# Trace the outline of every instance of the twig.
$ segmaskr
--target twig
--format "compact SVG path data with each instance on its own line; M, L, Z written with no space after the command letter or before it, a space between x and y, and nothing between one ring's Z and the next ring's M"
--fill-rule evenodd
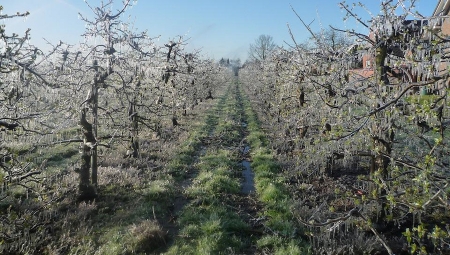
M394 255L393 251L392 250L381 237L377 231L378 230L374 229L371 225L368 225L369 229L373 232L376 237L382 244L387 251L390 255ZM367 222L368 221L363 215L359 214L359 218L360 217Z

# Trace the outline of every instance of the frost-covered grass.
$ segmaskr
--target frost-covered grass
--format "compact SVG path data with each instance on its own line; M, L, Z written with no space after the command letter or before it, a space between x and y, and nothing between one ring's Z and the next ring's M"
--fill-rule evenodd
M273 254L306 254L310 253L308 244L298 235L302 230L298 223L294 218L291 212L293 203L291 195L285 185L285 178L278 163L272 153L268 148L268 142L264 134L261 130L256 114L253 110L248 100L243 100L248 123L248 134L247 139L251 149L251 154L252 161L251 166L255 174L255 184L258 198L263 203L264 208L261 214L266 218L265 227L271 230L260 238L257 242L258 248L262 250L268 250Z
M235 149L242 137L240 123L236 121L238 117L238 108L232 94L229 90L227 95L219 101L216 111L212 113L215 117L210 116L206 117L212 125L204 146L204 151L195 164L195 170L197 174L185 192L189 202L181 212L178 221L180 229L179 236L169 250L167 254L230 254L237 253L250 245L251 239L246 234L249 227L233 207L234 197L239 195L241 186L238 172L240 169L238 155Z
M125 150L124 144L118 140L110 144L110 148L100 147L97 196L96 201L77 203L78 174L74 171L79 161L78 143L63 143L45 147L35 148L28 144L11 144L11 149L16 155L28 158L32 168L45 161L43 176L38 176L43 185L34 186L43 197L30 195L30 201L26 200L27 193L25 189L14 191L16 195L7 197L22 201L22 205L17 205L17 210L26 210L31 213L22 215L27 218L27 224L41 226L36 233L31 236L29 242L24 243L29 254L39 249L42 254L147 254L164 250L170 241L167 228L174 199L180 195L180 182L186 177L200 149L201 139L210 132L210 126L215 118L205 119L205 112L218 100L210 100L204 102L191 114L180 120L182 126L166 131L171 139L153 139L151 133L141 132L142 153L138 159L123 158ZM14 201L9 199L0 201L0 210L5 212ZM15 244L2 244L0 251L17 250ZM71 129L67 136L76 135ZM40 201L39 206L33 200ZM38 212L34 213L35 208Z
M76 200L78 177L72 166L68 167L68 159L76 161L78 154L73 154L73 147L60 144L42 153L48 161L54 163L51 173L65 171L57 179L51 178L52 184L47 186L48 204L42 214L49 218L44 224L43 231L51 231L46 240L34 244L45 254L147 254L156 253L179 254L240 254L249 250L264 253L287 254L304 254L307 250L298 235L299 231L289 212L291 201L283 186L283 178L280 174L280 167L274 159L250 107L236 90L231 85L227 95L210 102L218 105L197 115L173 140L166 142L151 140L143 134L141 141L145 149L139 159L123 159L123 144L114 142L111 148L102 152L100 159L98 193L96 201L78 203ZM241 170L239 149L245 136L251 147L252 167L256 174L256 197L265 207L253 217L263 221L263 229L253 229L244 215L248 216L236 201L247 202L241 192ZM174 209L176 200L184 200L182 208ZM247 131L243 128L242 121L248 123ZM177 228L175 232L168 229Z

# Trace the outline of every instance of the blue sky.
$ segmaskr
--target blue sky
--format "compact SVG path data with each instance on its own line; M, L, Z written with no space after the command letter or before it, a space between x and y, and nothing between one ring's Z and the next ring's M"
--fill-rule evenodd
M138 0L136 5L127 11L124 20L130 20L139 31L147 30L150 36L161 36L161 43L181 35L190 38L188 49L201 49L203 56L216 59L225 58L239 58L244 61L247 57L249 45L261 34L271 35L279 46L292 42L286 24L290 25L298 42L306 41L308 34L292 10L291 5L306 23L313 22L312 27L317 31L331 24L336 27L343 28L354 28L362 31L363 27L353 20L343 21L344 11L339 8L338 3L342 0L213 0ZM27 19L21 18L0 21L5 25L8 33L23 33L27 28L31 28L32 43L41 47L45 47L44 38L55 44L60 40L74 44L82 40L81 35L84 31L84 24L78 17L78 12L92 18L91 12L83 0L0 0L0 4L4 7L3 14L30 11L30 15ZM425 16L431 16L438 0L418 0L417 10ZM370 11L377 15L379 8L380 0L361 0ZM101 0L86 0L93 6L98 6ZM117 8L121 0L114 0ZM350 4L358 0L346 0ZM364 10L360 9L360 13L365 14ZM370 16L365 15L366 20Z

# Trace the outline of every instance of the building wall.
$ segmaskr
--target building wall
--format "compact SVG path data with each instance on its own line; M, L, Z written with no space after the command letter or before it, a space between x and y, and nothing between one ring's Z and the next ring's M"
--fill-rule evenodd
M369 55L370 54L366 54L362 57L363 69L373 69L374 63L375 65L373 56Z
M441 31L443 35L448 36L450 35L450 18L445 18L443 22L441 27ZM448 15L447 13L446 15Z
M446 16L448 17L443 18L443 20L440 27L440 32L441 36L447 37L450 36L450 19L449 15L450 9L450 1L444 0L439 0L434 13L433 16ZM434 85L432 89L440 91L443 95L445 92L444 88L449 86L450 80L450 79L446 79L448 80L443 80L438 82ZM444 75L448 73L449 67L449 63L447 62L441 62L439 65L438 75Z

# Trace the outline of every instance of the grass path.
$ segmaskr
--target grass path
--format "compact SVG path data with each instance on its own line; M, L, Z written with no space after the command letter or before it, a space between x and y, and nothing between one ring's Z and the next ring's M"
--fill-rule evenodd
M289 210L291 204L289 195L283 184L284 180L279 173L281 169L267 148L267 142L248 101L241 91L238 81L234 81L229 87L214 109L206 117L205 125L199 130L193 130L190 138L169 165L169 171L179 176L179 195L174 199L173 214L176 230L171 232L175 237L165 254L303 254L307 251L299 235L300 231ZM255 180L256 192L249 195L242 193L242 168L243 146L250 145L251 165L255 172Z
M179 138L161 152L143 151L143 157L138 162L128 158L127 167L110 165L117 159L109 157L110 164L100 168L99 198L91 203L73 204L66 194L55 206L54 231L56 239L42 254L215 254L309 254L309 248L302 238L302 230L291 213L292 199L285 185L286 181L281 168L268 148L269 144L259 124L250 102L242 91L239 82L235 80L229 84L219 98L204 102L204 107L185 124ZM243 161L250 162L254 175L254 191L249 194L243 192ZM72 185L70 190L76 190L76 177L73 173L59 183L63 186Z

